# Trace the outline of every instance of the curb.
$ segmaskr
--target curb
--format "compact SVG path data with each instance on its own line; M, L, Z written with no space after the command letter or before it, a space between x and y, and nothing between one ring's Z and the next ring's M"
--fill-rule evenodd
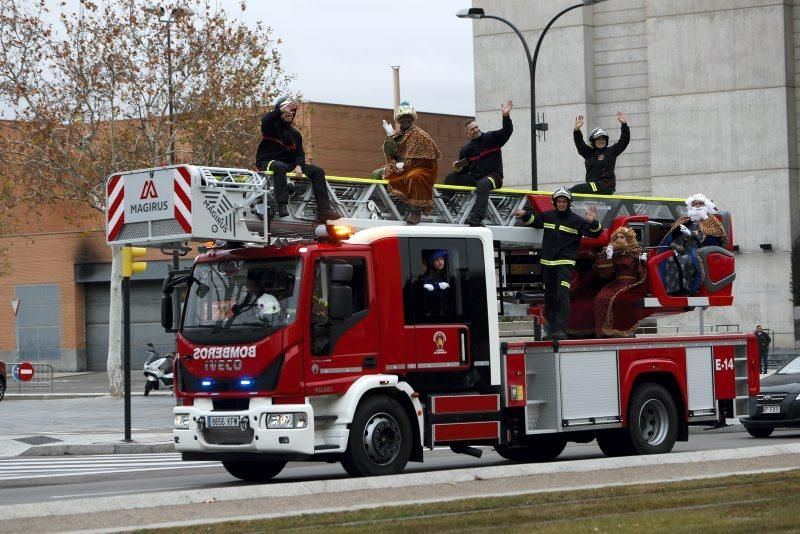
M170 453L175 452L174 443L170 442L148 443L127 443L120 442L114 443L75 445L64 444L60 445L47 445L33 446L16 456L37 456L88 455L133 454L160 453Z
M10 393L7 392L3 400L60 400L78 398L89 398L112 397L109 393L92 393L90 392L78 393ZM164 392L151 392L149 396L158 397L164 397L171 396L171 394ZM131 393L131 397L140 397L144 396L142 392ZM125 398L121 396L120 398Z

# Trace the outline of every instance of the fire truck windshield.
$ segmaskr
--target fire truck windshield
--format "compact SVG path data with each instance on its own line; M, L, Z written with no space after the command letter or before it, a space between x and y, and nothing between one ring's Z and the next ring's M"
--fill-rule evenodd
M187 336L224 333L227 342L230 335L240 334L247 339L261 338L293 322L297 315L297 303L302 263L299 258L284 258L272 260L233 261L197 264L193 273L194 279L189 288L183 330Z

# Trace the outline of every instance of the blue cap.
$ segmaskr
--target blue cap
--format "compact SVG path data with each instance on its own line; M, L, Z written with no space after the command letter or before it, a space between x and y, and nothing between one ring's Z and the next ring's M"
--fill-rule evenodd
M428 262L431 263L436 260L440 258L444 258L446 261L448 257L448 254L446 250L435 250L435 251L431 253L428 259Z

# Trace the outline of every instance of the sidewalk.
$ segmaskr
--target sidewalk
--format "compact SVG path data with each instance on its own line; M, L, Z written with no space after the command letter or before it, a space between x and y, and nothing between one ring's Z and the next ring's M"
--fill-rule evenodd
M109 393L108 378L106 372L55 373L52 392L49 387L20 387L14 382L10 383L4 399L0 404L0 457L108 454L159 453L174 451L172 431L172 410L176 401L170 391L154 391L147 397L143 396L145 378L139 370L131 372L131 443L124 442L124 399L112 397Z
M132 374L131 443L124 442L124 399L109 396L107 375L103 372L58 373L54 379L53 392L27 391L24 386L18 394L15 384L11 384L5 398L0 404L0 420L3 431L0 435L0 457L109 454L160 453L174 451L172 431L173 419L172 409L177 401L168 391L151 392L149 397L143 397L144 378L140 373ZM723 433L745 431L737 419L728 419L729 426L718 430L705 427L690 427L690 433Z

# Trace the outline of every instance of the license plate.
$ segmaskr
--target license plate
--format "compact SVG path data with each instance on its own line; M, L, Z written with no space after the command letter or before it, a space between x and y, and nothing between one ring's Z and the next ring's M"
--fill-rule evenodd
M238 427L240 421L239 416L208 416L208 427Z
M767 414L777 414L781 413L780 406L763 406L762 411L762 413Z

